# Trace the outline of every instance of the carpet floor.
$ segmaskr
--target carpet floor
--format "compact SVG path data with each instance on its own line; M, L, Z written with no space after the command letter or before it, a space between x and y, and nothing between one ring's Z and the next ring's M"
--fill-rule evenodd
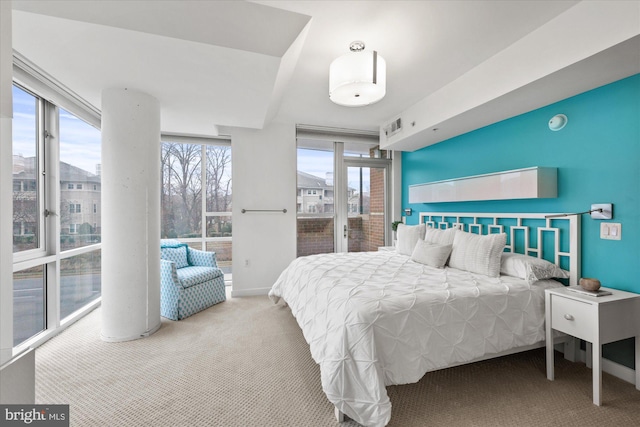
M121 343L107 343L100 340L100 308L94 311L36 350L36 404L70 404L71 426L180 426L338 427L333 414L333 407L322 392L319 368L312 359L302 334L289 309L281 305L274 305L265 297L234 298L179 322L163 319L160 330L148 338ZM590 370L580 363L570 363L556 353L556 381L546 380L544 348L514 355L428 373L416 384L387 387L393 408L390 427L435 426L581 426L640 426L640 393L633 385L603 373L603 407L592 405ZM341 427L357 427L357 423L348 420Z

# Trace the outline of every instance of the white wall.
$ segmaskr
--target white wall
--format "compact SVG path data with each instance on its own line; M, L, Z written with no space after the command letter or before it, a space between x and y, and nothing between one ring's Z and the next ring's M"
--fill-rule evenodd
M4 207L0 212L0 354L0 365L5 363L12 357L13 337L13 313L12 250L12 144L12 117L13 113L12 100L12 15L11 1L0 1L0 206Z
M29 349L2 366L0 370L0 404L35 404L35 349Z
M12 124L13 110L12 91L13 65L12 50L12 2L2 0L0 4L0 206L9 207L0 209L0 364L0 404L16 403L31 404L35 402L35 352L30 350L12 360L13 354L13 281L12 266L13 260L12 213Z
M232 140L233 174L233 272L232 296L241 296L266 294L283 270L296 256L296 140L294 124L272 124L260 130L234 128L229 130ZM241 213L241 209L271 209L278 210L287 209L287 213L277 212L253 212Z

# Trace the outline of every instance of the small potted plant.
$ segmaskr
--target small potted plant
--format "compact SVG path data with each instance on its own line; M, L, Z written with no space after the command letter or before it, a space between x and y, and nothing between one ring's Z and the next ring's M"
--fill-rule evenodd
M391 227L393 231L393 246L396 246L397 236L397 228L399 224L403 223L403 221L398 220L391 222Z

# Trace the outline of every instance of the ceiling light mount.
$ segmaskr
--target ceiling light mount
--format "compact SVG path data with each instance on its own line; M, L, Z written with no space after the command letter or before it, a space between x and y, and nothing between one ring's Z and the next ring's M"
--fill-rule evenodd
M330 66L329 96L331 101L339 105L353 107L370 105L381 100L386 95L386 61L374 51L366 51L364 41L353 41L350 45L350 52L335 59Z
M362 41L353 41L350 45L350 51L355 52L359 52L364 50L365 48L365 43Z

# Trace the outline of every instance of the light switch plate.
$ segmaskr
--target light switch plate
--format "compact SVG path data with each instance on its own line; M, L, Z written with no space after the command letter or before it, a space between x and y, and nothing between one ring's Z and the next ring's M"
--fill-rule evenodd
M600 238L610 240L621 240L621 234L622 230L621 223L614 223L607 222L601 223L600 230Z

